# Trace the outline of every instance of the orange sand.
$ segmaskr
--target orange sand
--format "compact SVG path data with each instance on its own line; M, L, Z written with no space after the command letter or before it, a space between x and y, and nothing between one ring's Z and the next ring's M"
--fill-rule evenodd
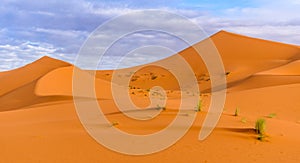
M230 72L227 78L228 90L225 108L217 127L205 141L198 141L198 136L201 125L205 117L210 99L210 86L209 75L201 59L197 55L192 47L178 53L187 60L193 69L197 78L202 95L204 108L202 112L197 113L197 119L187 134L175 144L169 148L158 153L144 156L129 156L114 152L100 145L88 135L82 126L78 118L74 107L72 93L72 75L74 66L64 62L47 57L15 70L0 73L0 81L1 85L0 94L0 149L1 157L0 162L6 163L13 162L65 162L155 162L300 162L300 100L299 96L300 88L300 47L252 38L221 31L211 37L217 48L223 60L226 72ZM149 66L135 73L130 84L131 88L129 92L134 103L141 107L146 107L149 103L147 89L159 84L166 89L168 97L166 109L158 117L149 121L140 123L130 119L119 113L112 99L110 84L113 71L97 71L95 80L97 97L98 102L109 120L120 122L116 127L130 133L141 134L148 134L163 129L175 117L180 100L179 88L175 78L167 71L159 67ZM257 135L253 131L255 120L261 117L267 118L267 138L263 142L256 139ZM91 71L79 70L87 78L93 78ZM233 115L237 107L241 109L238 117ZM83 93L80 97L86 101L90 98ZM201 47L205 40L193 46L194 48ZM276 113L276 117L272 118L266 117L272 113ZM129 67L125 72L131 72ZM151 76L156 76L155 80Z

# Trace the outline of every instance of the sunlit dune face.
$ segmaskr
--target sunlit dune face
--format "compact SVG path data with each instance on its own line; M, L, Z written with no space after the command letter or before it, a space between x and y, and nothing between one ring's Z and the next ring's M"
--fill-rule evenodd
M128 88L128 94L134 105L138 107L138 109L147 109L162 110L157 116L152 117L148 116L150 120L136 120L126 116L119 110L116 103L112 100L98 100L99 105L104 111L109 110L106 116L111 123L118 123L117 128L128 133L142 135L154 133L159 131L163 129L169 125L173 121L177 114L180 106L180 102L181 94L179 90L179 85L174 75L167 70L163 68L156 66L146 66L142 68L135 72L127 71L123 74L119 74L117 77L121 78L125 76L128 77L130 76L130 80ZM150 98L159 98L166 101L164 106L155 105L155 107L150 106L151 102ZM157 92L151 90L152 88L159 86L164 93ZM107 73L105 76L110 76L112 75ZM100 89L101 91L101 85L99 85ZM146 130L139 130L143 128Z
M151 89L156 86L159 86L165 93L165 95L157 92L152 92L152 96L158 98L163 98L167 101L169 97L175 97L180 98L180 93L179 96L174 93L179 91L179 85L177 81L175 76L167 70L163 68L156 66L147 66L140 69L131 76L131 79L129 85L129 92L128 92L131 96L132 101L139 107L144 108L151 104L150 103L149 97L151 92ZM142 96L145 100L146 97L147 101L142 102L139 102L139 99L141 99Z

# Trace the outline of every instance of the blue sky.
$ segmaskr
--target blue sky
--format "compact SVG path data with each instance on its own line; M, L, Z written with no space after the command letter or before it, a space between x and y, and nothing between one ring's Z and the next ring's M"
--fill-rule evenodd
M254 0L250 1L242 0L172 0L141 0L137 1L133 0L70 0L66 1L54 0L29 0L25 1L17 0L2 0L0 8L0 71L10 70L27 64L45 55L73 63L80 48L91 32L93 31L100 25L114 17L133 11L147 9L159 9L183 15L204 29L208 35L224 30L241 34L288 43L300 45L300 0ZM132 66L164 58L171 55L171 51L165 53L161 54L136 54L129 58L128 63L124 66ZM101 68L109 69L114 67L115 61L118 51L114 51L107 59ZM179 51L187 46L183 44L179 44L176 42L169 42L168 46L175 51ZM154 40L148 40L150 43L165 44L167 37L161 35ZM138 42L146 38L132 37L130 42ZM124 45L131 46L125 41L123 41ZM88 66L83 65L82 68L88 68ZM120 26L126 26L126 24L120 24Z

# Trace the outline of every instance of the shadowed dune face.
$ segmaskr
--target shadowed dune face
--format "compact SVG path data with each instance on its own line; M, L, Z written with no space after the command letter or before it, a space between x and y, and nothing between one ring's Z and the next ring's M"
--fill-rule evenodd
M72 76L75 69L83 76L82 83L87 79L95 80L95 98L83 91L76 97L84 102L96 99L107 119L116 126L95 125L96 128L105 129L109 127L115 127L129 133L141 135L150 134L164 129L176 117L181 101L181 93L175 76L166 69L148 64L136 72L131 68L116 70L125 73L116 77L130 76L130 81L128 87L128 94L135 105L141 108L137 111L150 111L158 108L146 108L150 105L149 97L151 88L158 85L165 89L167 97L166 108L156 117L148 121L141 122L129 118L122 114L114 102L111 87L114 70L93 71L89 70L82 70L70 64L47 57L42 58L28 65L15 70L0 73L0 125L1 162L151 162L175 162L238 162L299 162L300 128L300 102L299 98L300 84L300 50L299 46L288 45L239 35L222 31L210 37L219 52L224 64L227 81L227 98L223 114L214 132L204 141L198 141L198 136L201 125L208 113L211 86L210 75L201 57L197 54L196 50L202 51L206 40L205 40L176 54L182 56L189 64L193 70L200 88L202 103L202 111L198 113L194 124L185 136L170 148L155 154L138 157L120 154L111 151L95 142L86 132L77 117L73 102ZM254 129L255 120L262 117L267 119L267 142L257 141ZM236 108L240 109L239 116L233 116ZM178 116L190 116L188 112ZM270 118L270 113L274 113L275 117ZM173 56L164 60L171 60Z
M2 86L0 90L0 95L3 95L8 92L18 88L31 82L40 78L45 75L49 72L57 68L63 67L66 66L70 66L70 64L65 62L54 59L48 57L44 57L32 63L20 68L7 72L0 78L0 82Z
M31 105L52 101L69 100L73 97L65 97L62 95L43 97L36 95L34 91L36 86L37 81L44 76L49 72L58 68L66 66L70 66L70 64L65 62L54 59L48 57L44 57L30 64L20 68L13 70L5 72L2 74L0 74L0 81L1 85L0 94L0 102L1 106L0 111L12 110L17 109L21 109Z
M56 102L72 100L74 98L71 96L62 95L58 95L42 96L36 95L34 91L36 86L37 81L33 81L16 89L5 94L0 97L0 105L1 103L0 112L4 111L20 109L24 109L31 106L32 105L40 105L44 104L46 105L52 102Z

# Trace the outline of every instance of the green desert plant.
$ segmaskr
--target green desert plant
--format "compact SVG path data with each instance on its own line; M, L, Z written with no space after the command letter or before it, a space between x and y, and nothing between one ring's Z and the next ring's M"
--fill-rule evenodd
M199 100L197 105L195 111L198 112L202 111L202 102L203 101Z
M242 123L247 123L247 120L244 116L241 120Z
M258 119L255 124L255 130L258 135L257 139L259 140L263 140L265 137L266 124L266 120L264 119Z
M236 108L234 116L239 116L240 110L239 108Z
M268 115L268 118L275 118L277 116L276 113L272 113Z

